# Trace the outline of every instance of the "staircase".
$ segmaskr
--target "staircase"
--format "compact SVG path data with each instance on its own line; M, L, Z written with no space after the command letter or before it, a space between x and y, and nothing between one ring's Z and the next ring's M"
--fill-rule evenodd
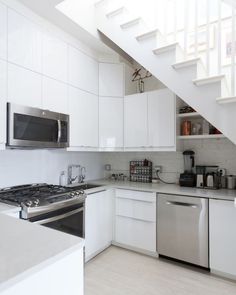
M95 3L97 14L97 28L123 50L187 103L191 106L235 144L236 144L236 106L235 77L236 27L235 6L228 0L147 0L137 4L138 1L130 0L102 0Z

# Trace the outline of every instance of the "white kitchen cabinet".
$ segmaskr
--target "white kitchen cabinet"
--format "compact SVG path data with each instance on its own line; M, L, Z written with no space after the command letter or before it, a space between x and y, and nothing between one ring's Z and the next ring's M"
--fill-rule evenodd
M16 66L12 64L8 64L8 101L17 104L28 106L42 108L42 77L41 75L26 69Z
M69 87L69 104L70 126L70 147L81 147L85 148L87 147L98 148L98 96L83 91L73 87Z
M42 92L43 109L45 109L56 112L63 113L68 113L68 85L60 82L56 80L45 77L43 77Z
M112 237L113 223L112 224L113 216L113 199L111 190L106 190L108 191L104 191L88 195L86 199L86 204L85 227L85 253L86 261L90 260L91 258L95 256L106 248L110 246L112 241Z
M49 34L44 34L43 37L43 46L42 57L43 55L42 62L43 74L66 83L68 82L68 45L64 42L56 38L55 38Z
M236 245L236 207L233 201L214 200L210 200L209 214L210 214L209 220L210 242L210 267L211 271L225 276L231 278L236 279L236 257L235 253Z
M106 148L110 149L121 148L123 147L123 125L124 127L123 118L123 114L124 100L121 96L120 98L116 97L100 97L99 100L99 144L100 148Z
M124 101L124 144L126 148L142 148L148 146L148 136L147 132L148 128L148 116L147 118L148 113L147 94L143 93L144 94L137 94L125 96Z
M75 87L77 87L81 89L98 95L98 62L94 59L83 53L75 48L71 46L69 46L69 65L68 69L69 79L69 84Z
M151 147L168 148L175 148L176 144L176 112L175 95L170 90L166 88L151 92L148 92L148 139L149 143L147 144Z
M7 63L4 61L0 60L0 145L6 143L6 107L7 89Z
M5 61L7 58L7 7L4 5L0 3L0 58L4 59Z
M118 97L124 97L124 65L122 64L106 63L100 63L99 66L99 96Z
M8 60L11 62L22 66L37 72L42 72L42 33L39 27L25 17L10 9L8 11Z
M142 252L148 253L152 255L156 255L156 194L154 193L125 190L117 189L116 192L115 219L115 243L122 246Z

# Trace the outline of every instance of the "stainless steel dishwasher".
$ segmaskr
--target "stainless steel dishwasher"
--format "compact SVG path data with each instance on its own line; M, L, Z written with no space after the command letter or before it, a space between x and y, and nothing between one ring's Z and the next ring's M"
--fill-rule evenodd
M209 232L208 223L208 217L209 199L202 198L174 195L160 194L158 195L157 210L157 250L159 254L165 256L176 259L207 268L209 268L209 245L208 236Z

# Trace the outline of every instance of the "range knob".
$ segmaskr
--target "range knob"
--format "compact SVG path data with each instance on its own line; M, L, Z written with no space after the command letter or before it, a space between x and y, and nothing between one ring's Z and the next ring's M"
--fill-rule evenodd
M33 205L37 207L38 206L40 202L39 199L34 199L33 201Z
M23 203L28 207L32 207L33 203L31 200L27 200Z

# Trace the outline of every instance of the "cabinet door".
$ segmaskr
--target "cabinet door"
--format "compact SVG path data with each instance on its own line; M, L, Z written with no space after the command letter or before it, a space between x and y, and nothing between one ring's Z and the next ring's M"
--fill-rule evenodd
M148 143L147 112L147 94L143 93L144 94L138 94L126 96L124 100L124 119L125 147L129 148L136 147L147 147Z
M98 94L98 62L94 59L86 55L73 47L69 46L69 65L68 69L69 77L69 84L79 88L83 90L88 91L95 94Z
M234 202L230 201L214 200L210 200L210 266L211 270L222 273L231 278L236 278L236 257L235 253L236 245L236 207L234 206Z
M168 89L163 89L148 93L148 137L149 143L147 144L151 147L158 147L163 148L167 147L173 148L176 144L176 116L175 99L175 95Z
M99 137L100 147L105 148L119 148L123 147L123 98L105 97L100 97L99 100Z
M112 238L112 196L109 190L93 194L87 196L86 203L85 231L85 253L87 261L102 251L111 244Z
M67 84L62 83L53 79L48 78L43 76L42 91L43 109L45 109L56 112L63 113L68 113L68 88Z
M6 141L6 106L7 88L7 64L5 61L1 61L0 59L0 144L4 144Z
M99 94L100 96L119 97L123 97L124 95L124 68L123 64L99 63Z
M70 125L70 147L98 147L98 96L94 95L72 87L69 87L69 103Z
M5 61L7 58L7 7L1 4L0 5L0 58L4 59Z

